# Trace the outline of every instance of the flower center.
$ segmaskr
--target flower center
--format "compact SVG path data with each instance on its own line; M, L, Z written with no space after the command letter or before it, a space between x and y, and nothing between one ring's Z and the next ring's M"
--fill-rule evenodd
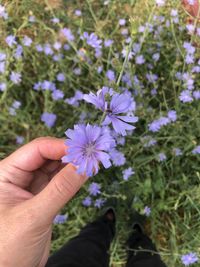
M87 145L85 151L87 156L90 156L94 153L95 149L95 145L91 143Z

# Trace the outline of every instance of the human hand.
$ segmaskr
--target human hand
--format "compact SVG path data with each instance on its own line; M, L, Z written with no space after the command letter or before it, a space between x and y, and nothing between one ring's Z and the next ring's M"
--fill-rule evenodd
M46 264L49 254L52 229L52 223L56 215L59 211L75 194L86 180L86 177L77 174L74 166L70 164L64 167L60 161L61 157L65 154L65 148L64 141L56 138L45 137L36 139L21 148L0 162L0 256L0 267L42 267Z

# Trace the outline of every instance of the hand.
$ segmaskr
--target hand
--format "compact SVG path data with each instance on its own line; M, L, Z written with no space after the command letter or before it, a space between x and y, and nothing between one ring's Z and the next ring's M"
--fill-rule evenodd
M47 137L45 138L39 138L24 146L0 162L0 267L42 267L46 264L49 254L52 229L52 223L56 215L59 211L74 195L80 188L82 184L86 181L86 177L77 174L74 166L70 164L64 167L60 160L65 153L66 148L63 140Z

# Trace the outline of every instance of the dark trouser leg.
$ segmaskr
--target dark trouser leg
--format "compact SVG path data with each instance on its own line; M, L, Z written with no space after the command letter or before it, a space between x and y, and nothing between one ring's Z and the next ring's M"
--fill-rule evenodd
M128 241L129 250L128 259L126 267L166 267L166 266L162 261L159 255L158 254L154 254L150 252L136 252L133 250L148 250L157 252L155 245L152 242L149 237L144 234L138 230L136 230L130 237Z
M109 267L109 255L108 251L112 240L114 235L115 229L114 223L107 221L105 217L101 217L92 223L89 224L81 230L80 234L71 240L66 244L58 251L50 257L47 263L46 267Z

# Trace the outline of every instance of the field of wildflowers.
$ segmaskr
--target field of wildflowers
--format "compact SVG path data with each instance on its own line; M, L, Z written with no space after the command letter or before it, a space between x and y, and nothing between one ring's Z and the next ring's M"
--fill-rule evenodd
M63 162L72 162L78 166L78 173L86 172L88 176L93 176L56 219L53 235L52 251L56 250L67 240L74 236L84 224L93 218L108 199L115 199L118 219L117 230L118 234L112 245L111 258L111 266L123 266L126 260L125 242L130 230L132 208L147 216L147 231L156 244L164 261L171 267L188 266L199 266L200 258L200 91L200 12L198 0L84 0L64 1L58 0L15 0L0 3L0 159L20 146L36 137L49 135L59 137L67 136L68 154L63 158Z

